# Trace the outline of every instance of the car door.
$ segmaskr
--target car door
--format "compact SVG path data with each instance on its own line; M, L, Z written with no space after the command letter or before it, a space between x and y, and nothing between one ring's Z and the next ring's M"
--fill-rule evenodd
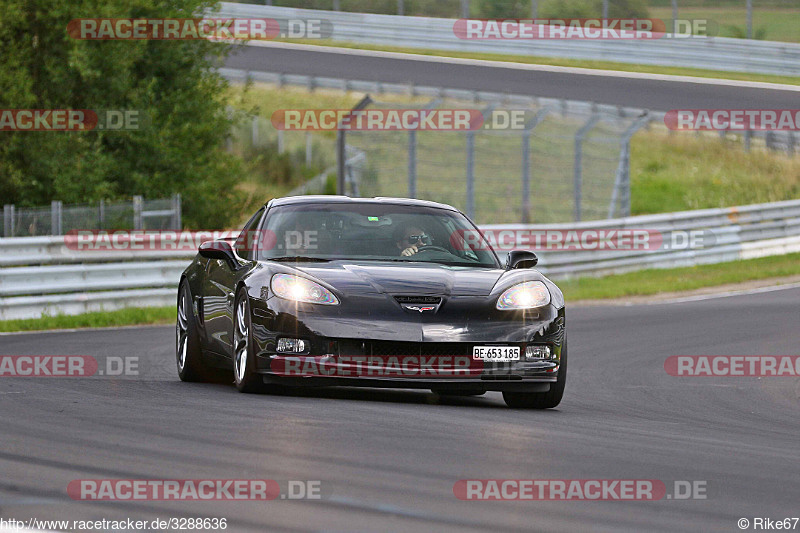
M233 339L233 319L235 292L236 287L240 279L252 268L255 263L256 252L253 245L259 241L253 237L258 228L266 208L262 208L247 223L234 244L233 248L237 255L237 264L233 265L222 259L210 259L206 266L206 273L204 285L204 311L203 315L208 349L231 358Z

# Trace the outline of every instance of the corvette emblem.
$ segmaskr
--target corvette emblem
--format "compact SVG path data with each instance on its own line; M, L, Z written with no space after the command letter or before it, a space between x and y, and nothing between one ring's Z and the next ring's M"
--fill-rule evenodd
M413 311L417 311L420 313L428 312L429 311L434 311L436 310L436 306L423 306L407 305L403 305L403 308L409 310Z

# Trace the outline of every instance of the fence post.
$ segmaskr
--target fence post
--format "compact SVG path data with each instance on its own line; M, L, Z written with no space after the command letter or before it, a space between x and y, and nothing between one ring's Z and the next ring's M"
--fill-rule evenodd
M744 147L746 152L750 152L751 146L752 131L747 129L744 133Z
M143 207L143 200L142 196L133 196L133 220L134 230L143 230L143 219L142 215Z
M594 126L599 121L600 116L595 112L590 118L578 131L575 136L574 147L574 221L580 221L582 213L582 155L583 141L586 135Z
M650 123L649 112L645 112L632 124L627 128L620 139L620 157L611 198L609 205L607 218L613 218L615 213L617 203L619 202L620 208L620 215L624 217L630 215L630 142L632 137L638 130Z
M180 193L176 193L172 199L172 209L173 213L172 222L172 229L177 230L182 230L182 218L181 197Z
M746 0L746 33L747 39L752 39L752 0Z
M416 130L410 130L409 133L408 156L408 198L416 198L417 194L417 176L416 172L417 158L416 152L417 144Z
M345 130L340 123L337 133L337 195L346 195L346 142ZM353 108L350 112L362 110L373 102L369 95L365 95ZM352 117L347 117L342 121L349 121Z
M99 220L98 229L105 229L105 203L103 199L101 199L99 205Z
M404 15L404 1L402 0L397 0L397 15L402 16Z
M6 204L3 209L4 221L4 237L13 237L15 232L14 223L14 216L15 206L12 204Z
M461 18L465 18L465 19L470 17L470 4L469 0L461 0Z
M252 120L251 129L251 144L254 148L258 145L259 141L259 133L258 116L253 116Z
M534 19L538 18L538 0L531 0L531 18Z
M280 129L277 132L278 152L282 154L285 150L284 141L284 131Z
M525 224L529 223L530 201L530 146L531 132L528 128L524 133L522 137L522 211L521 222Z
M307 166L311 165L313 157L312 140L311 133L306 131L305 138L305 162Z
M63 233L62 202L58 201L51 201L51 235L62 235Z
M340 1L338 0L333 0L333 10L336 11L340 11Z
M474 139L475 135L473 131L469 131L466 135L466 213L469 218L474 218L475 214L474 176Z
M535 116L526 125L523 134L522 161L523 194L522 203L522 215L521 219L522 223L529 223L530 209L530 141L533 130L541 123L552 110L550 107L545 107L538 110Z

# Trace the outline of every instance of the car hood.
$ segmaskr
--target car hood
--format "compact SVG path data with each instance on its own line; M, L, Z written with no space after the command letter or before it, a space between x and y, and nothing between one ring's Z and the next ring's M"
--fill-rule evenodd
M488 296L505 271L497 268L482 268L451 266L434 263L412 262L405 263L389 262L368 262L334 261L329 263L302 265L296 265L295 269L330 285L337 290L352 294L376 293L451 296Z

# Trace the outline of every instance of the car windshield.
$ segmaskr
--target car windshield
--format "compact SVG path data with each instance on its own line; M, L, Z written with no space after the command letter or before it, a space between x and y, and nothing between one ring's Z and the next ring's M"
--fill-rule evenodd
M271 236L260 246L259 259L277 261L342 260L365 261L427 262L449 265L497 268L499 264L496 255L474 225L460 213L446 209L431 207L368 203L331 203L277 206L270 209L263 227L265 235Z

